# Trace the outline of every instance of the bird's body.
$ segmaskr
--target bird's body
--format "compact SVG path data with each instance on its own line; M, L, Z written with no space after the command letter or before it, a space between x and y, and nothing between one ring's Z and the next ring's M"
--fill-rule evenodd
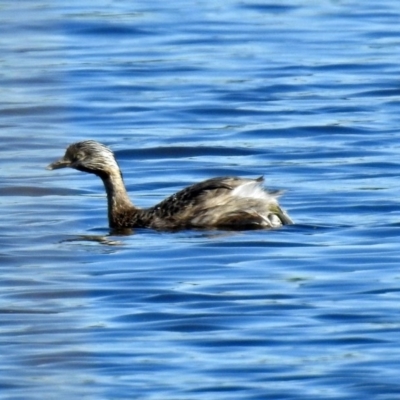
M138 227L166 230L193 228L251 229L272 228L293 223L287 214L280 207L277 200L280 192L268 192L262 186L263 178L251 179L245 179L234 177L227 177L213 178L190 186L172 195L153 207L145 209L141 209L134 206L128 196L119 167L111 150L107 147L97 142L90 140L69 145L63 158L49 165L48 169L56 169L66 167L70 167L81 171L95 174L102 179L107 193L108 205L108 216L110 228L119 229Z

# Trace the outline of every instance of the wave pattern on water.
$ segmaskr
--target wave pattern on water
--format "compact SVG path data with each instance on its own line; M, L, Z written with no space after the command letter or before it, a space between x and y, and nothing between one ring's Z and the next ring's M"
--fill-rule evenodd
M400 289L398 273L400 224L398 177L400 173L398 128L399 124L399 3L393 0L357 3L325 0L317 3L289 0L279 3L254 1L142 2L100 0L94 3L6 0L1 3L0 32L2 36L0 120L1 149L0 204L3 226L0 236L0 362L2 399L78 398L97 399L314 399L397 398L400 391L399 310ZM48 172L43 168L59 156L70 142L93 138L113 147L136 205L150 206L188 184L217 175L265 176L267 188L286 190L281 202L297 224L279 230L242 232L192 231L165 233L141 229L125 235L110 234L107 225L105 196L100 180L73 170Z

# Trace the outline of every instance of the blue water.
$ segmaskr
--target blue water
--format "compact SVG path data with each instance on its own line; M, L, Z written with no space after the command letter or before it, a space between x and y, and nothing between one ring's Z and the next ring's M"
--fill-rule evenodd
M400 30L398 1L260 1L252 0L148 2L99 0L95 2L3 0L0 5L0 135L1 139L0 210L2 225L0 236L0 398L5 400L136 399L144 400L400 399L400 202L400 136ZM73 170L45 171L45 166L62 155L68 143L90 138L109 144L116 153L135 204L143 207L152 205L175 191L199 180L222 175L265 176L267 188L286 190L280 202L296 223L278 230L241 232L216 231L164 233L141 229L127 236L110 235L107 225L105 196L100 180Z

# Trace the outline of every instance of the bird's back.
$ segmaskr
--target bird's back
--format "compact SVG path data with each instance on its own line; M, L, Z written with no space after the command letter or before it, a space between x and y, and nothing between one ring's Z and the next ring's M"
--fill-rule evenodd
M223 227L233 229L253 229L269 227L276 227L293 223L288 216L280 207L277 200L280 192L268 192L262 186L263 178L251 179L245 179L234 177L221 177L210 179L190 186L169 197L151 209L147 210L148 215L152 220L151 225L155 228L204 227Z

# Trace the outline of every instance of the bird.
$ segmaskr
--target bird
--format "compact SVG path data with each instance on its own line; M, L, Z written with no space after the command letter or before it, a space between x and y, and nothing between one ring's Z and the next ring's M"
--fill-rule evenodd
M263 186L264 177L253 179L234 177L216 177L196 183L181 190L152 207L148 208L138 208L131 202L125 186L121 170L113 152L110 148L94 140L86 140L68 145L63 157L47 166L48 171L67 167L98 176L103 182L107 196L109 226L111 230L123 230L129 228L149 228L157 230L210 229L240 230L274 228L294 224L286 212L279 206L278 199L282 191L268 191Z

